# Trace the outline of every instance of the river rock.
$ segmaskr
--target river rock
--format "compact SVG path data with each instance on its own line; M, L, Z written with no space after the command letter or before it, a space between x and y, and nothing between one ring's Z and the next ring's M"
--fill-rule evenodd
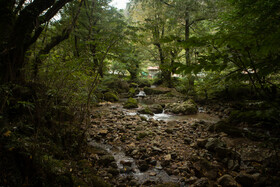
M173 129L171 128L169 128L165 130L166 133L171 134L173 133Z
M171 158L171 154L167 154L169 155L165 155L164 158L165 161L170 161L172 157Z
M124 166L128 166L131 167L132 163L132 161L125 160L121 160L120 163L121 164Z
M227 174L225 175L224 175L218 179L218 184L222 186L223 187L237 187L237 183L232 176L231 176Z
M235 180L240 184L245 187L249 187L254 185L255 181L255 180L254 176L247 174L240 173L238 176L236 176Z
M191 139L187 137L185 138L184 139L184 143L188 145L192 142L192 139Z
M129 98L124 104L123 107L129 109L134 108L138 108L138 104L137 100L133 98Z
M209 180L206 178L204 177L199 179L191 186L196 187L208 187L209 185Z
M119 174L119 170L115 168L110 167L108 170L108 173L112 174L113 176L117 176Z
M203 148L204 148L208 140L206 139L198 139L196 140L197 142L198 147Z
M120 171L120 173L128 173L132 172L132 168L128 166L124 166Z
M167 104L166 107L165 106L167 112L170 112L176 114L183 114L187 115L192 114L196 114L198 110L197 111L197 107L196 104L191 100L189 100L182 103L179 103Z
M193 162L193 166L196 171L196 176L199 177L204 177L204 176L210 179L216 179L218 175L218 167L217 167L207 160L202 158L198 158L198 162L197 160L194 164Z
M140 109L138 112L141 114L146 114L153 115L153 113L149 107L147 107Z
M139 160L138 162L139 166L139 170L142 172L144 172L148 170L149 168L149 167L148 163L144 160Z
M225 143L224 143L220 140L217 138L209 138L207 144L206 142L205 148L210 151L215 151L216 148L223 147L225 146Z
M163 107L159 104L156 104L149 106L150 110L154 113L159 114L157 113L162 113L163 111Z
M106 136L108 134L108 130L107 129L104 129L100 130L98 134L102 136Z
M208 128L209 131L212 132L223 132L229 135L236 137L241 137L242 135L242 130L241 130L225 121L222 120L215 124L211 124Z
M115 161L114 157L111 155L104 155L103 157L102 155L98 161L101 165L106 166L110 165L111 163Z
M152 147L153 152L157 153L161 153L162 151L163 150L159 148L154 146L155 147Z
M195 183L198 179L196 176L192 176L190 177L184 181L188 184L192 184Z

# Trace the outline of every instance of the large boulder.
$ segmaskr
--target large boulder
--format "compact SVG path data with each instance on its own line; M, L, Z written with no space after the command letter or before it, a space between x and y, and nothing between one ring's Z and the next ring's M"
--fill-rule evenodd
M137 100L133 98L129 98L124 104L123 107L127 109L136 108L138 108L138 104Z
M149 107L147 107L140 109L138 112L141 114L148 114L153 115L153 113L150 109Z
M182 103L178 103L166 104L165 110L166 108L166 112L170 112L176 114L183 114L185 115L196 114L198 111L196 104L192 100L188 100Z
M152 112L157 114L158 113L162 113L163 111L163 107L159 104L155 104L150 106L149 107Z

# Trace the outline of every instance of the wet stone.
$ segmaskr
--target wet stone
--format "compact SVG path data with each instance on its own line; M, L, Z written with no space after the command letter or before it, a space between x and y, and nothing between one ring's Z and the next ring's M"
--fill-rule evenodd
M205 178L201 178L196 181L193 185L195 187L208 187L209 185L209 180L208 179L204 177Z
M198 147L203 148L204 148L207 142L207 139L198 139L196 140L197 142Z
M117 176L119 174L119 170L115 168L110 167L108 170L108 173L112 174L113 176Z
M171 154L167 154L169 155L165 155L164 158L165 161L170 161L172 157Z
M223 176L218 179L218 184L219 184L224 187L237 187L237 183L232 176L231 176L227 174Z
M133 171L131 167L127 166L124 166L120 171L120 173L131 173Z
M116 160L114 158L112 155L105 155L101 157L100 158L98 162L102 165L105 166L107 166Z
M148 170L149 168L149 166L146 161L142 160L141 160L138 162L139 166L139 170L142 172L144 172Z
M131 167L132 163L132 161L122 160L121 159L120 164L122 164L123 166L127 166Z
M238 183L245 187L249 187L254 185L255 181L255 178L251 175L247 174L243 174L241 173L235 178Z
M198 178L194 176L192 176L184 182L188 183L186 184L192 184L196 182Z

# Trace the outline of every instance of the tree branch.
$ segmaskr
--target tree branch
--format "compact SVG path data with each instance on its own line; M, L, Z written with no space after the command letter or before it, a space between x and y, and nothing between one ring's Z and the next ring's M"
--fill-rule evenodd
M39 17L40 23L41 24L42 24L48 21L55 16L62 7L67 3L73 1L71 0L60 0L55 3L53 5L44 15Z
M16 14L22 9L23 5L26 0L20 0L20 1L17 6L14 12L14 14Z
M39 66L42 62L40 55L48 54L50 51L52 49L63 41L69 38L70 34L72 31L75 25L78 18L78 16L80 13L81 7L84 0L82 0L79 5L77 12L72 21L71 26L70 24L67 28L63 29L62 33L59 35L51 38L51 41L42 49L40 51L38 55L35 60L34 67L34 77L36 77L38 72L38 64Z
M163 0L160 0L160 2L164 3L166 5L171 7L175 7L175 6L168 3Z

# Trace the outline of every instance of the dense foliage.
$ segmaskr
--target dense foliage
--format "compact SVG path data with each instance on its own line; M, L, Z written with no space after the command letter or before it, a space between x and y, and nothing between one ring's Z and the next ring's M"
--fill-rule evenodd
M241 121L258 123L264 128L272 125L279 129L280 41L280 0L225 0L221 1L209 0L131 0L125 11L109 6L110 0L8 0L0 0L0 143L0 154L2 159L0 163L0 186L35 185L51 186L55 185L70 186L74 183L84 185L83 180L89 185L105 185L95 177L85 180L77 174L81 168L90 168L90 164L83 160L82 154L86 148L85 135L84 131L89 123L89 112L91 106L104 100L114 102L119 100L119 93L131 97L136 95L140 88L150 87L151 83L174 88L178 91L196 100L222 99L231 100L249 100L260 101L263 105L250 108L238 109L230 115L232 122ZM159 66L160 70L154 79L148 79L148 66ZM137 101L130 97L125 108L137 108ZM83 171L87 177L87 171Z

